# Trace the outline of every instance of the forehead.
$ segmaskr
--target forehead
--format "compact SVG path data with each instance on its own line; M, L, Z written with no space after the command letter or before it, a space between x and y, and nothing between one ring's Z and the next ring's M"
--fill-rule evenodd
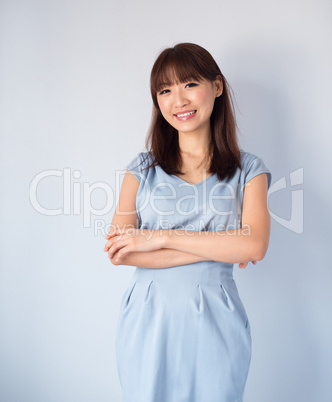
M199 81L203 81L205 79L192 67L186 69L184 65L172 66L166 65L161 67L156 77L154 85L156 90L157 91L164 87L182 83L187 82L191 80Z

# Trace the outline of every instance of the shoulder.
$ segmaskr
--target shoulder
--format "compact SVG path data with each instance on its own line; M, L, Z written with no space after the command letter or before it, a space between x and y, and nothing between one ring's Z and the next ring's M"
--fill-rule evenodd
M127 163L126 168L136 176L139 181L141 181L142 174L143 176L144 174L144 170L151 162L153 158L152 157L151 153L146 151L141 151L143 152L139 152L130 159L129 158L129 163Z
M246 151L242 149L240 149L241 158L242 168L243 168L254 161L254 160L258 158L258 156L257 155Z
M147 152L141 151L143 152L139 152L129 159L129 164L128 162L126 166L130 171L130 168L136 167L138 165L145 165L151 160L151 156L149 152Z
M272 176L271 172L266 165L262 158L252 153L240 149L241 157L241 161L242 169L241 174L243 178L243 184L245 184L254 177L259 174L263 173L267 173L268 184L268 188L271 186Z

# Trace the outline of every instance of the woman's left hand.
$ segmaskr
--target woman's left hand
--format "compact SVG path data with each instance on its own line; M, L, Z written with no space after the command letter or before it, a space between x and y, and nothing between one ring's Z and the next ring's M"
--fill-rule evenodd
M122 257L128 253L133 252L142 251L153 251L162 248L162 237L160 231L156 230L140 229L124 229L126 230L117 229L116 231L108 234L105 238L109 239L105 246L104 252L108 252L108 257L111 259L118 250L118 253L116 261L119 261Z
M245 266L247 266L249 262L245 262L247 263L239 263L239 268L242 269L247 267ZM250 261L255 265L257 264L257 262L255 259L254 261Z

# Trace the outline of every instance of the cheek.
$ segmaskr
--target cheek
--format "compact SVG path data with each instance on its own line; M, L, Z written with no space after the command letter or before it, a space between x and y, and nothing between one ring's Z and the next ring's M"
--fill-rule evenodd
M204 105L207 110L212 111L212 110L214 106L215 98L213 95L214 94L203 92L205 93L201 93L199 99L200 104Z
M210 103L211 101L212 93L211 95L210 91L203 91L198 94L199 98L200 96L200 101L204 103Z
M168 112L168 108L167 101L164 100L160 101L158 99L158 105L162 115L163 115L163 116L167 121L167 117L169 113Z
M165 112L167 106L167 102L164 101L166 100L161 99L157 99L158 105L162 113L164 113L164 110Z

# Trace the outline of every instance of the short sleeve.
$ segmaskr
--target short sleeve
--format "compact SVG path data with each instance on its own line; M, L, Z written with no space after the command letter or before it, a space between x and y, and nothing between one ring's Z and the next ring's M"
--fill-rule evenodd
M141 153L138 153L137 155L133 157L127 165L126 168L132 173L133 173L140 183L141 181L141 161L142 163Z
M149 170L149 164L151 161L151 155L147 152L140 152L135 156L134 156L126 166L126 167L138 180L141 184L142 179L146 181Z
M272 178L272 174L263 161L262 158L256 156L252 154L249 155L251 156L247 162L247 166L245 166L245 175L244 184L245 184L253 178L258 175L262 173L267 173L268 184L268 188L269 190L271 184Z

